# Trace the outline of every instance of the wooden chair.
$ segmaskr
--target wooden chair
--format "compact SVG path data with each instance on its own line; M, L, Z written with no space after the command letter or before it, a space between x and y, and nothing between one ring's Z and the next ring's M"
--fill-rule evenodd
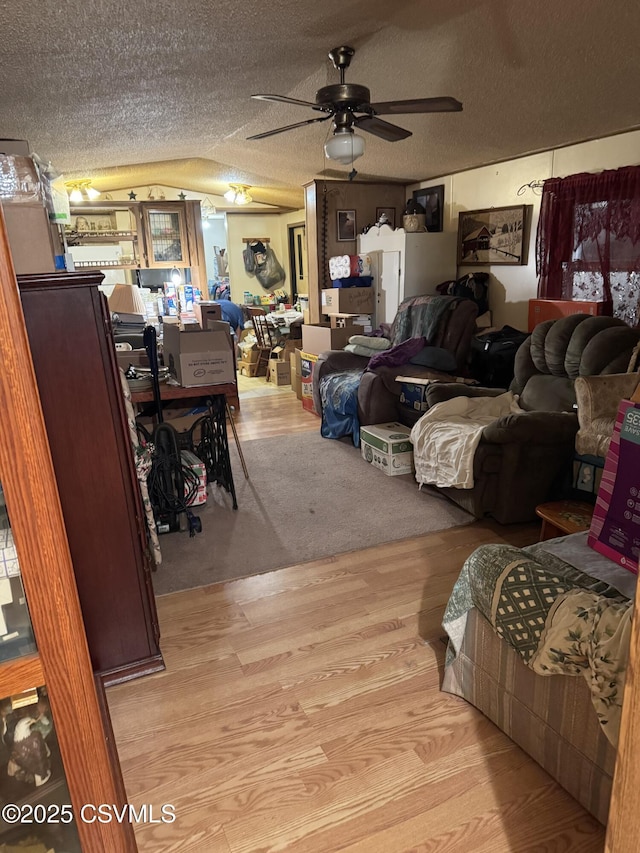
M264 366L267 380L269 382L269 360L272 350L277 344L277 340L275 331L267 321L265 309L257 307L247 307L246 310L251 319L256 337L259 351L258 366L257 371L259 376L262 368Z

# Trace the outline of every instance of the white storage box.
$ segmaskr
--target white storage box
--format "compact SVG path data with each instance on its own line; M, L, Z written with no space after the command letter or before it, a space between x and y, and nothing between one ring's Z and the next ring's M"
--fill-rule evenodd
M368 462L390 476L409 474L413 472L413 450L410 438L410 429L396 422L382 424L363 426L360 431L361 455Z
M180 454L183 466L189 469L198 480L198 486L197 491L187 502L187 506L198 506L206 504L207 498L207 476L206 467L203 461L190 451L182 450ZM190 489L190 484L185 483L185 490Z

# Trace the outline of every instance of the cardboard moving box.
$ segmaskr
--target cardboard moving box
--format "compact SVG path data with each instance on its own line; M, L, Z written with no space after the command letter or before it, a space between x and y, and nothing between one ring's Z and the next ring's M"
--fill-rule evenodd
M346 289L338 288L325 289L321 291L322 314L371 314L375 309L375 293L373 287L354 287Z
M396 421L391 423L363 426L360 430L361 454L365 460L389 476L408 474L412 473L413 467L413 449L410 439L410 429Z
M222 321L222 311L221 307L218 303L210 301L202 301L198 303L194 302L193 307L193 311L195 318L203 330L207 330L210 326L211 321Z
M241 375L249 377L256 377L259 375L263 376L266 375L265 368L261 366L260 375L258 370L259 366L257 361L253 362L243 361L242 360L238 362L237 368Z
M312 380L313 380L313 371L319 355L302 351L300 354L301 364L301 398L303 408L317 415L321 414L316 409L314 404Z
M402 376L397 376L396 381L400 383L400 405L416 412L424 413L428 409L427 396L427 390L431 380L418 377Z
M269 360L269 379L277 386L289 385L291 383L290 362L288 361L273 358Z
M16 274L44 273L55 271L55 250L48 215L42 203L17 203L5 202L2 206L13 263Z
M301 350L297 349L290 354L291 386L298 400L302 400L302 388L301 365Z
M163 324L163 343L164 361L183 387L229 383L235 382L234 360L229 326L226 322L210 321L209 330L202 330L196 323L184 325L168 317Z
M342 328L332 328L328 325L302 325L302 348L304 352L318 355L326 350L343 349L351 336L363 334L364 328L359 325L352 325Z

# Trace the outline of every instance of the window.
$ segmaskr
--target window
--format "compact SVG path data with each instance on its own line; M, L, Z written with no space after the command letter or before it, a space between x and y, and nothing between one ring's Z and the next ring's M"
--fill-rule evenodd
M628 167L595 174L585 173L562 179L552 179L545 182L537 237L537 270L540 276L538 296L545 298L610 302L613 314L631 325L640 324L640 167Z

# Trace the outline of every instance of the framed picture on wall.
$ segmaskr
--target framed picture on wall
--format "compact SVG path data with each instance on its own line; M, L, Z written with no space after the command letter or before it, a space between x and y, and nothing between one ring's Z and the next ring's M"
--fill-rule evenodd
M424 207L426 214L426 229L430 232L441 232L443 228L444 196L444 185L431 186L413 191L413 199Z
M525 263L527 216L527 205L522 205L461 212L459 216L457 261L459 265L520 265Z
M356 210L337 210L337 241L354 241L357 235L356 226Z

